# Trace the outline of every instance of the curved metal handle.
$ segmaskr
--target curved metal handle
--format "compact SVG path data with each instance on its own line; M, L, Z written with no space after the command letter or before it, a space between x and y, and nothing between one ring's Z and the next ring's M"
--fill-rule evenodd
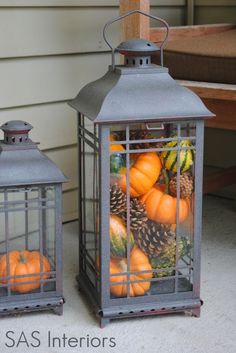
M169 26L167 22L161 18L154 16L140 10L133 10L126 13L125 14L111 20L106 23L103 29L103 36L104 40L106 43L110 48L112 52L112 66L114 69L114 59L115 49L117 48L112 47L112 46L107 39L106 32L107 32L107 28L112 24L129 16L133 14L140 14L158 21L163 23L166 28L166 34L164 39L160 46L161 56L161 64L163 67L163 51L164 45L165 45L169 35Z

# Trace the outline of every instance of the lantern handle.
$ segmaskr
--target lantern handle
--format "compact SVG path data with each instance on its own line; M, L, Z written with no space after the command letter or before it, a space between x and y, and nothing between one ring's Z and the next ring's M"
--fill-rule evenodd
M145 16L163 23L166 28L166 33L165 37L160 46L161 56L161 66L163 66L163 49L165 45L169 35L169 26L167 22L163 19L161 18L142 11L140 10L134 10L130 11L111 20L106 23L103 29L103 36L104 40L111 50L112 52L112 67L114 70L115 64L115 54L116 48L112 47L112 46L107 39L106 32L107 32L107 28L112 24L129 16L133 14L140 14Z

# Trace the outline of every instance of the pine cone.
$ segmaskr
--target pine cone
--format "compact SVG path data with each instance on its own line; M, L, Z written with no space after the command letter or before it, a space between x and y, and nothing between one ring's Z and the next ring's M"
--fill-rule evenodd
M192 195L193 191L193 178L189 173L185 173L180 175L180 197L182 198L186 198ZM177 176L175 176L170 180L169 185L169 191L172 196L176 197L177 195Z
M145 130L132 130L134 131L130 131L130 140L138 140L153 139L155 138L151 133ZM162 148L164 144L164 142L146 142L142 143L138 143L132 144L130 145L131 149L141 149L158 148Z
M156 223L150 220L146 221L146 226L137 232L135 232L135 239L137 243L140 248L146 255L151 256L157 256L164 252L175 240L175 232L171 229L170 225Z
M135 198L130 200L130 229L132 230L136 230L136 231L140 230L146 226L146 223L148 219L147 216L145 206L137 199ZM122 217L127 224L127 214L125 211L122 215Z
M120 214L126 210L126 195L125 195L117 184L113 184L115 185L110 186L110 213L113 214Z
M153 269L166 269L166 271L155 272L153 273L154 277L160 277L171 276L174 271L168 270L168 269L176 266L176 240L174 240L170 246L159 256L150 258L150 261ZM185 257L183 256L187 256L190 257L190 253L191 247L190 242L187 238L183 237L179 240L178 249L179 259Z

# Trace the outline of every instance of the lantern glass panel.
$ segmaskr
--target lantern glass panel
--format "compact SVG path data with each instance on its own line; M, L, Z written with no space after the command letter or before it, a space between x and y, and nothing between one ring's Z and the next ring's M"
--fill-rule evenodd
M79 145L79 178L81 185L79 195L79 211L80 215L79 219L80 237L79 247L80 255L80 271L86 276L95 292L99 293L100 290L98 270L99 254L99 238L98 234L99 230L99 164L98 141L98 134L97 127L92 124L86 117L81 117L80 123L78 128L80 140Z
M5 261L6 265L6 271L1 273L0 284L0 296L18 295L32 292L37 293L52 291L56 291L56 257L55 253L56 235L55 219L56 215L55 186L28 186L26 187L16 187L0 189L0 219L1 223L0 240L0 255L3 257L1 261ZM10 261L11 252L16 251L25 251L23 250L36 251L39 257L38 264L28 277L26 273L16 273L14 269L14 261ZM18 254L16 261L24 262L26 260ZM43 266L45 257L48 265ZM17 283L17 287L12 285L13 282ZM22 289L28 285L28 290Z
M192 291L193 276L194 212L194 192L196 143L196 122L181 122L160 124L161 123L137 124L114 126L110 128L110 277L110 294L112 299L127 297L185 292Z

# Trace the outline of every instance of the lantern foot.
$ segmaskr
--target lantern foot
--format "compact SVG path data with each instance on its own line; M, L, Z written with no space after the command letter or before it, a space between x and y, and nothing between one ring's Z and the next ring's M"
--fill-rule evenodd
M60 316L63 315L63 306L61 305L62 306L58 306L53 309L54 313Z
M100 320L100 327L103 328L110 323L110 319L108 318L101 317Z
M200 318L198 317L200 317L200 313L201 311L200 307L198 308L196 308L191 310L192 316Z

